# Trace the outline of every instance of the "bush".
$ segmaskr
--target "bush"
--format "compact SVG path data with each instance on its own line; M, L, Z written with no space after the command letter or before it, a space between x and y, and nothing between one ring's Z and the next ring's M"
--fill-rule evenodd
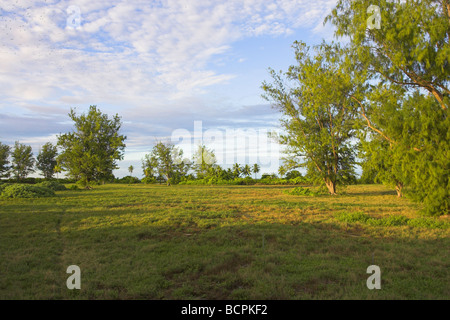
M341 212L336 215L337 220L341 221L342 222L347 222L351 223L356 222L360 222L364 223L371 219L370 217L363 212Z
M115 182L115 183L126 184L132 184L141 183L141 180L136 177L130 176L126 176L120 179L116 179Z
M72 185L68 188L71 190L80 190L77 185L73 184L75 185Z
M450 224L449 222L441 221L437 219L433 218L418 218L416 219L412 219L407 222L408 225L413 227L434 228L446 229L450 228Z
M46 181L36 184L36 186L41 187L45 187L50 189L54 191L63 191L68 189L63 185L58 182L54 181Z
M368 224L372 225L385 226L400 226L407 225L407 224L410 219L404 216L398 215L392 215L394 216L390 216L378 219L373 218L368 220Z
M0 195L4 189L9 185L11 184L7 183L0 182Z
M148 184L152 184L157 182L156 178L154 177L145 177L140 181L143 183Z
M48 188L44 187L39 187L34 185L20 184L12 184L4 188L2 192L1 197L6 198L32 198L49 197L55 195L54 191Z
M291 195L308 196L314 196L319 195L307 188L299 187L297 187L293 188L295 189L283 191L286 193Z

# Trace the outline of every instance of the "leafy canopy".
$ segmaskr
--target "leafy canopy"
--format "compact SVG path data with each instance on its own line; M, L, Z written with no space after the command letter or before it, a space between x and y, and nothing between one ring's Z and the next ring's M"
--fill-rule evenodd
M58 146L63 150L57 159L61 167L68 172L71 177L79 180L84 184L88 184L93 181L102 181L113 177L112 171L118 168L117 161L123 159L123 155L126 137L119 134L120 129L122 124L121 119L117 114L110 119L108 115L104 114L95 106L90 106L88 113L78 116L72 108L69 114L70 119L74 121L74 131L64 134L58 136Z

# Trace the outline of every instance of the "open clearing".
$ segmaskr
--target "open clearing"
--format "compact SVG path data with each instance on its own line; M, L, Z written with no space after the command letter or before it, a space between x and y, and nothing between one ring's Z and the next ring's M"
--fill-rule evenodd
M428 220L420 218L417 205L407 199L395 197L394 193L380 185L349 186L342 195L334 196L294 196L283 193L294 186L200 186L116 185L97 186L92 190L58 192L55 198L0 200L0 299L450 299L449 266L449 216ZM381 269L381 290L368 290L366 268L377 264ZM81 270L81 290L68 290L66 268L77 264ZM371 223L365 220L368 215L374 221L388 221L392 215L407 218L415 223Z

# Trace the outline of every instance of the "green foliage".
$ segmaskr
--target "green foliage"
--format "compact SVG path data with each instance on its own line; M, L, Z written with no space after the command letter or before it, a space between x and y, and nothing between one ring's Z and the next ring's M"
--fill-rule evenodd
M312 191L308 188L298 187L293 188L295 189L283 191L286 193L291 195L304 196L317 196L318 194Z
M12 170L16 179L21 180L25 179L30 173L34 172L34 168L35 159L34 159L31 146L27 146L16 141L14 149L11 155L12 159Z
M47 179L51 179L55 172L55 168L57 165L56 157L57 155L57 147L48 142L49 143L44 144L37 157L36 167L42 172L43 176Z
M396 1L380 0L377 4L381 9L381 29L367 29L368 17L367 8L373 3L369 0L354 1L348 0L340 0L335 8L326 20L332 22L336 28L336 36L344 36L350 40L346 59L358 75L359 82L367 84L367 90L359 95L358 108L362 125L366 127L362 137L363 161L363 170L372 177L375 172L374 180L395 188L400 196L404 190L406 195L423 204L423 211L430 215L444 215L450 212L449 178L450 170L450 124L449 120L450 94L450 20L448 14L450 6L448 0Z
M0 182L0 195L6 187L10 185L9 183Z
M356 222L360 222L365 223L370 217L363 212L343 212L336 214L337 221L352 223Z
M270 85L264 81L262 88L265 92L264 98L272 102L274 107L280 110L283 116L281 123L283 128L286 133L278 137L280 143L286 146L285 169L292 169L305 166L313 182L327 186L331 194L336 194L336 185L349 183L354 177L355 152L351 142L356 132L354 128L356 114L352 106L356 103L351 99L360 89L349 72L343 68L343 50L336 44L328 45L324 43L319 46L315 47L315 55L310 52L310 48L301 42L294 42L294 47L297 64L290 67L287 73L270 71L273 81Z
M71 190L80 190L76 184L72 185L68 188Z
M50 197L55 195L54 191L48 188L31 185L23 184L12 184L5 187L2 192L1 195L2 198L31 198Z
M50 189L54 191L64 191L68 189L63 185L56 181L45 181L37 184L35 185L39 187L44 187Z
M117 114L110 120L106 114L102 114L100 110L95 106L90 106L88 114L84 114L77 116L73 108L68 116L74 123L75 128L73 132L63 134L58 136L58 146L63 149L57 160L62 168L68 171L69 176L77 180L81 180L83 185L92 185L91 181L99 182L109 180L113 177L112 172L114 169L118 169L116 162L123 159L123 153L125 146L125 136L119 134L122 123L120 118Z
M128 184L134 184L141 183L141 180L136 177L130 176L126 176L120 179L115 179L115 183Z
M212 169L215 168L217 160L213 150L208 149L205 145L199 145L197 149L194 153L192 157L192 168L195 173L197 178L201 179L206 177L210 174Z
M445 221L440 220L435 218L425 217L413 218L412 219L401 215L394 215L378 218L371 217L363 212L340 212L335 215L337 220L342 222L353 223L357 222L374 226L391 227L405 226L425 228L434 229L446 229L450 228L450 223Z
M148 184L152 184L157 182L156 178L155 177L151 177L152 176L148 177L144 177L141 181L143 183Z
M387 227L394 226L402 226L407 225L410 220L410 219L404 216L398 215L393 215L391 216L385 217L378 219L372 218L367 220L367 223L371 225L383 226Z
M254 173L255 177L256 180L256 174L260 172L260 165L256 163L252 166L252 172Z
M0 142L0 178L7 178L9 175L9 165L10 147L6 145L5 145Z
M153 148L150 154L146 155L143 161L143 169L146 177L153 177L157 174L156 179L160 181L162 179L166 181L167 185L180 183L187 174L190 167L190 163L188 159L183 159L183 151L172 144L159 141Z
M325 21L330 21L336 27L336 36L344 36L350 40L351 50L355 67L365 69L373 79L378 79L400 85L405 88L420 87L430 93L436 100L442 109L450 107L449 93L450 65L450 48L449 44L450 32L450 20L448 15L449 5L448 0L423 0L419 1L381 0L374 2L370 0L340 0L335 8ZM368 7L373 4L378 5L381 9L381 29L369 29L367 23L370 16L367 12Z
M407 223L409 226L416 227L428 228L435 229L435 228L444 229L450 228L450 223L443 221L441 221L435 218L430 218L422 217L424 218L420 218L410 219Z

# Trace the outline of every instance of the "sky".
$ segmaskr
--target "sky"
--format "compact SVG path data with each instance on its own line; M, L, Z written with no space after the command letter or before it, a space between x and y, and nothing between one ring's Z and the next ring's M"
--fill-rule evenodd
M127 137L124 158L114 173L118 178L127 175L130 164L135 168L133 175L142 177L141 158L150 151L157 140L170 141L184 150L187 158L200 142L216 152L220 165L226 167L236 162L262 165L261 173L277 172L281 147L266 138L268 132L280 130L279 123L280 114L262 96L261 83L270 80L268 68L285 71L295 62L292 44L295 40L301 40L312 46L333 39L333 26L323 24L323 20L336 4L337 0L232 0L224 1L186 0L134 1L90 0L68 1L3 0L0 4L0 142L11 146L17 141L31 146L36 156L44 142L56 143L58 134L73 131L73 124L67 115L72 107L78 114L85 113L91 105L96 105L104 114L121 116L123 124L121 133Z

